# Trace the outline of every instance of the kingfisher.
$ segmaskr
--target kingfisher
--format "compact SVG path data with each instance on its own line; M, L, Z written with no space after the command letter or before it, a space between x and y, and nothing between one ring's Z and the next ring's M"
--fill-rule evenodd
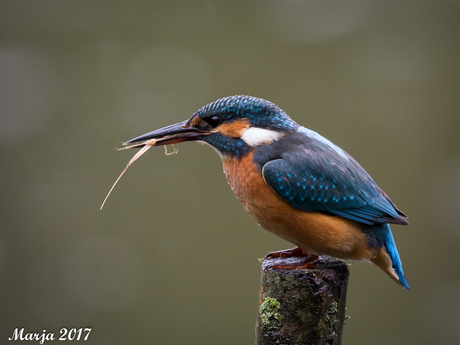
M408 225L407 217L375 182L359 163L346 152L318 133L299 125L275 104L263 99L245 95L237 95L219 99L202 107L187 120L141 135L124 143L137 147L148 141L155 146L193 141L209 145L218 153L223 163L224 173L235 195L242 206L260 226L296 246L292 249L270 253L265 257L305 256L303 267L309 267L320 254L338 258L367 261L376 265L392 279L409 291L409 285L405 277L397 248L389 224Z

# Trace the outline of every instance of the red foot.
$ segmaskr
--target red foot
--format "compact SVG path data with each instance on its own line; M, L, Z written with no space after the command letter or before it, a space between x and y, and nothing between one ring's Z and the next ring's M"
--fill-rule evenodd
M298 247L295 247L295 248L284 250L268 253L264 258L264 259L281 257L285 257L302 256L306 256L310 255L308 254Z
M296 248L274 252L267 254L264 259L280 258L299 257L304 257L297 260L288 260L275 263L272 267L274 269L293 269L312 268L316 268L316 260L319 257L313 254L308 254L298 247Z

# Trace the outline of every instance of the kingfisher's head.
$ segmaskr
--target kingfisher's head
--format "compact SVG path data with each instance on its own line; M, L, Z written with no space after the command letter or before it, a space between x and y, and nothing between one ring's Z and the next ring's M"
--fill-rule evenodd
M204 142L212 146L220 154L240 157L248 152L253 148L262 145L266 145L277 140L286 134L294 132L299 126L284 111L274 104L266 100L250 96L243 96L239 95L222 98L204 106L196 112L187 120L145 134L130 140L125 144L129 144L152 139L158 140L158 145L173 144L188 141Z

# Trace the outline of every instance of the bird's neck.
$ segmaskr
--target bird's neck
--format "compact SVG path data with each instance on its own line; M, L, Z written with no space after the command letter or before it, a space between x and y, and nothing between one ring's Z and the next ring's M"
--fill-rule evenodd
M229 137L218 133L214 133L203 138L203 141L211 146L218 152L221 157L227 156L240 159L254 149L243 140Z

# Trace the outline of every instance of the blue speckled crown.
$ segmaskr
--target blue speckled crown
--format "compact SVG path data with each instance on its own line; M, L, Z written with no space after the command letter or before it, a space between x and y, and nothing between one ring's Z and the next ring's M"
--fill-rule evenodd
M294 121L281 109L273 103L260 98L244 95L237 95L219 99L200 108L194 115L204 118L212 116L218 116L224 121L231 119L248 118L251 124L258 127L276 130L293 131L300 126Z

